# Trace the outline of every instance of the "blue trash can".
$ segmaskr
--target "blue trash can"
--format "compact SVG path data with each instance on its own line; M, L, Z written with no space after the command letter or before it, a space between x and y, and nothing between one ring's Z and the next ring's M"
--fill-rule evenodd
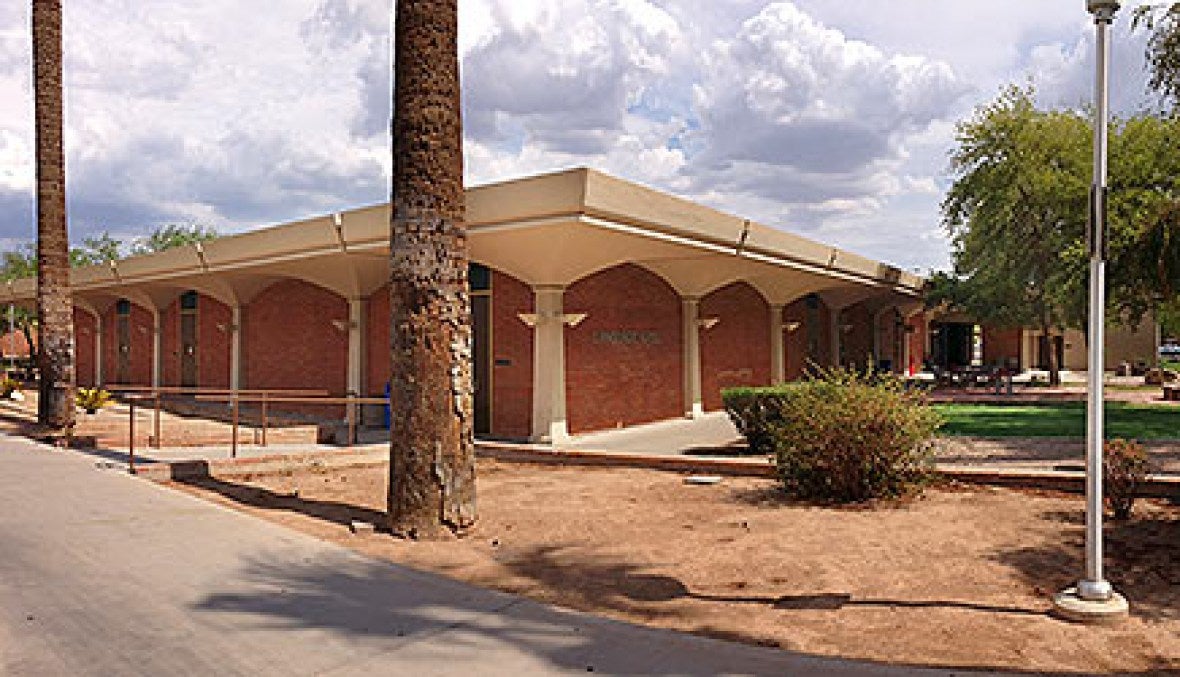
M391 387L389 382L387 382L384 387L384 397L386 401L384 407L384 426L388 431L391 427L391 412L390 403Z

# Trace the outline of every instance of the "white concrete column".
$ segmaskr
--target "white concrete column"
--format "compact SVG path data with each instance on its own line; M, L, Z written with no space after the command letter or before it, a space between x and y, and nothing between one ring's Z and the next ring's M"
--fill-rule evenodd
M95 352L94 367L94 383L96 387L101 387L104 383L104 363L103 359L104 339L104 324L101 314L96 314L96 329L94 339L94 348Z
M152 366L151 381L152 387L159 388L162 384L162 315L161 311L157 309L152 309L153 320L152 337Z
M230 349L230 371L229 376L230 388L233 392L241 389L242 383L242 337L243 333L242 318L242 307L236 304L231 307L231 320L229 329Z
M366 341L365 340L365 299L361 298L348 299L348 350L347 377L346 381L348 393L358 396L364 396L364 374ZM353 420L360 421L359 417Z
M539 286L534 288L534 312L535 316L534 333L532 432L532 440L536 442L560 443L568 440L569 436L566 414L563 295L565 290L564 286Z
M771 382L775 384L786 382L785 328L783 318L784 304L770 304L770 314Z
M699 299L695 297L682 297L683 339L683 375L684 409L686 418L699 418L704 414L703 407L701 373Z

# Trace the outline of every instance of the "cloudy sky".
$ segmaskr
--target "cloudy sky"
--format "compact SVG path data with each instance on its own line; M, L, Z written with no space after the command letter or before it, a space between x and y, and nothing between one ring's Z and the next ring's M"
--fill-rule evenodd
M1047 105L1076 105L1090 96L1092 26L1080 0L460 0L467 181L473 185L575 166L589 166L911 269L943 267L948 254L938 211L955 124L1009 83L1034 82ZM64 11L68 190L72 235L76 239L104 231L128 238L169 222L197 222L230 232L385 200L389 189L389 0L277 0L263 4L224 0L69 0ZM0 4L0 248L32 238L34 181L29 2ZM1130 112L1152 103L1144 91L1143 38L1129 33L1129 11L1115 28L1115 108Z

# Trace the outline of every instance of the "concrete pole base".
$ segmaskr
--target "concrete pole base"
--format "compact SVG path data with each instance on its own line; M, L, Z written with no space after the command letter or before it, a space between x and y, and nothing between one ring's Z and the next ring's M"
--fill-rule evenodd
M1068 621L1089 624L1117 624L1127 619L1129 615L1129 604L1121 594L1114 592L1108 600L1086 600L1079 596L1076 587L1071 587L1055 595L1053 599L1053 615Z

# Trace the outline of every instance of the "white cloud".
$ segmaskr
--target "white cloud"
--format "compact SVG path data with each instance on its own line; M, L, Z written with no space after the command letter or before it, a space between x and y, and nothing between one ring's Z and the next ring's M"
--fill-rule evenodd
M943 265L948 254L937 211L955 122L1007 83L1033 77L1045 102L1074 104L1088 96L1091 53L1088 21L1074 0L1002 0L984 5L934 0L794 0L463 0L460 21L468 180L477 183L585 164L909 267ZM389 0L290 0L259 7L229 0L137 2L133 0L93 0L65 6L68 178L73 233L80 238L101 228L130 233L169 220L198 220L232 230L386 199L389 161ZM33 147L27 2L0 6L0 160L0 239L32 234ZM1127 85L1115 101L1124 108L1142 101L1141 36L1127 36L1124 16L1115 42L1116 81Z

